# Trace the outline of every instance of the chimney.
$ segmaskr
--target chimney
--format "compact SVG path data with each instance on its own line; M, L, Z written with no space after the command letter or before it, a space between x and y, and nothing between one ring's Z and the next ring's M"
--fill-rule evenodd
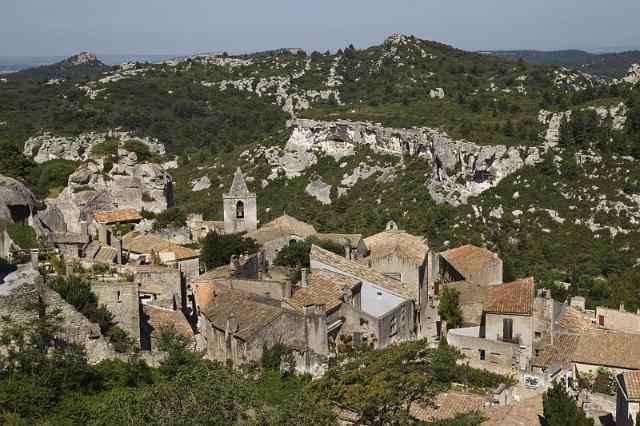
M104 244L107 244L107 230L106 223L100 222L98 222L98 231L99 241Z
M345 246L345 258L350 260L352 259L351 254L351 247L349 243L348 242Z
M88 229L88 225L87 221L81 221L79 222L80 228L80 235L85 236L89 235Z
M301 271L301 279L300 283L301 287L305 288L308 287L308 269L306 268L302 268Z
M33 268L36 269L37 269L39 264L39 260L38 256L39 250L37 249L31 249L31 253L30 251L31 257L31 263Z
M284 284L284 286L283 293L284 291L283 297L286 299L290 299L292 296L292 289L291 284L289 280L286 280Z
M619 310L619 311L624 312L625 310L625 308L624 303L620 303Z
M117 252L116 263L119 264L123 264L123 248L122 239L119 237L115 240Z

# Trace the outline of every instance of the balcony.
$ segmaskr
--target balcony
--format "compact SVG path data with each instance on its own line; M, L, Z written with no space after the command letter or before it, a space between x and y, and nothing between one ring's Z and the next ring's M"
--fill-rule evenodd
M500 334L498 334L496 340L501 342L515 344L520 345L521 343L521 339L520 335L515 335L510 337L505 337Z

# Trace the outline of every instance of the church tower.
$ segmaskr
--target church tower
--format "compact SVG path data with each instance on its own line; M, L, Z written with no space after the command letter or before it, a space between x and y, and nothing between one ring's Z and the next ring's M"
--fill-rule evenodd
M256 194L249 192L244 177L240 168L235 171L233 182L228 193L223 194L224 220L225 234L231 234L257 229L257 209Z

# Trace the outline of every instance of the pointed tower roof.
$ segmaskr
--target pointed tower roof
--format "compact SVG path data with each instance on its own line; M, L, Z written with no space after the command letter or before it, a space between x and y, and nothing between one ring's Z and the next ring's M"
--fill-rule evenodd
M246 195L250 194L240 167L238 167L234 175L234 178L230 189L227 195L236 196Z

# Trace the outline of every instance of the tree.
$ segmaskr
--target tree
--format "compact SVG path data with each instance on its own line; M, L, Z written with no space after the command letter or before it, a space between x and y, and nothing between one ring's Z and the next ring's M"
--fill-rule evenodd
M543 414L549 426L563 426L567 425L578 426L594 426L593 419L588 418L583 410L579 408L571 396L566 392L562 383L556 382L553 387L546 391L543 395Z
M460 307L459 306L460 292L454 288L445 287L444 288L439 297L438 314L442 320L446 321L448 328L459 328L463 323L463 315Z
M310 263L310 252L312 245L316 245L339 255L344 255L344 249L342 245L333 241L324 239L320 239L314 236L311 236L301 241L296 241L290 244L279 251L274 261L274 265L287 266L292 268L301 267L309 267Z
M207 271L209 270L229 263L231 256L245 254L249 255L257 252L260 246L253 238L244 238L238 234L220 235L213 231L207 234L203 240L203 247L201 251L201 261Z

